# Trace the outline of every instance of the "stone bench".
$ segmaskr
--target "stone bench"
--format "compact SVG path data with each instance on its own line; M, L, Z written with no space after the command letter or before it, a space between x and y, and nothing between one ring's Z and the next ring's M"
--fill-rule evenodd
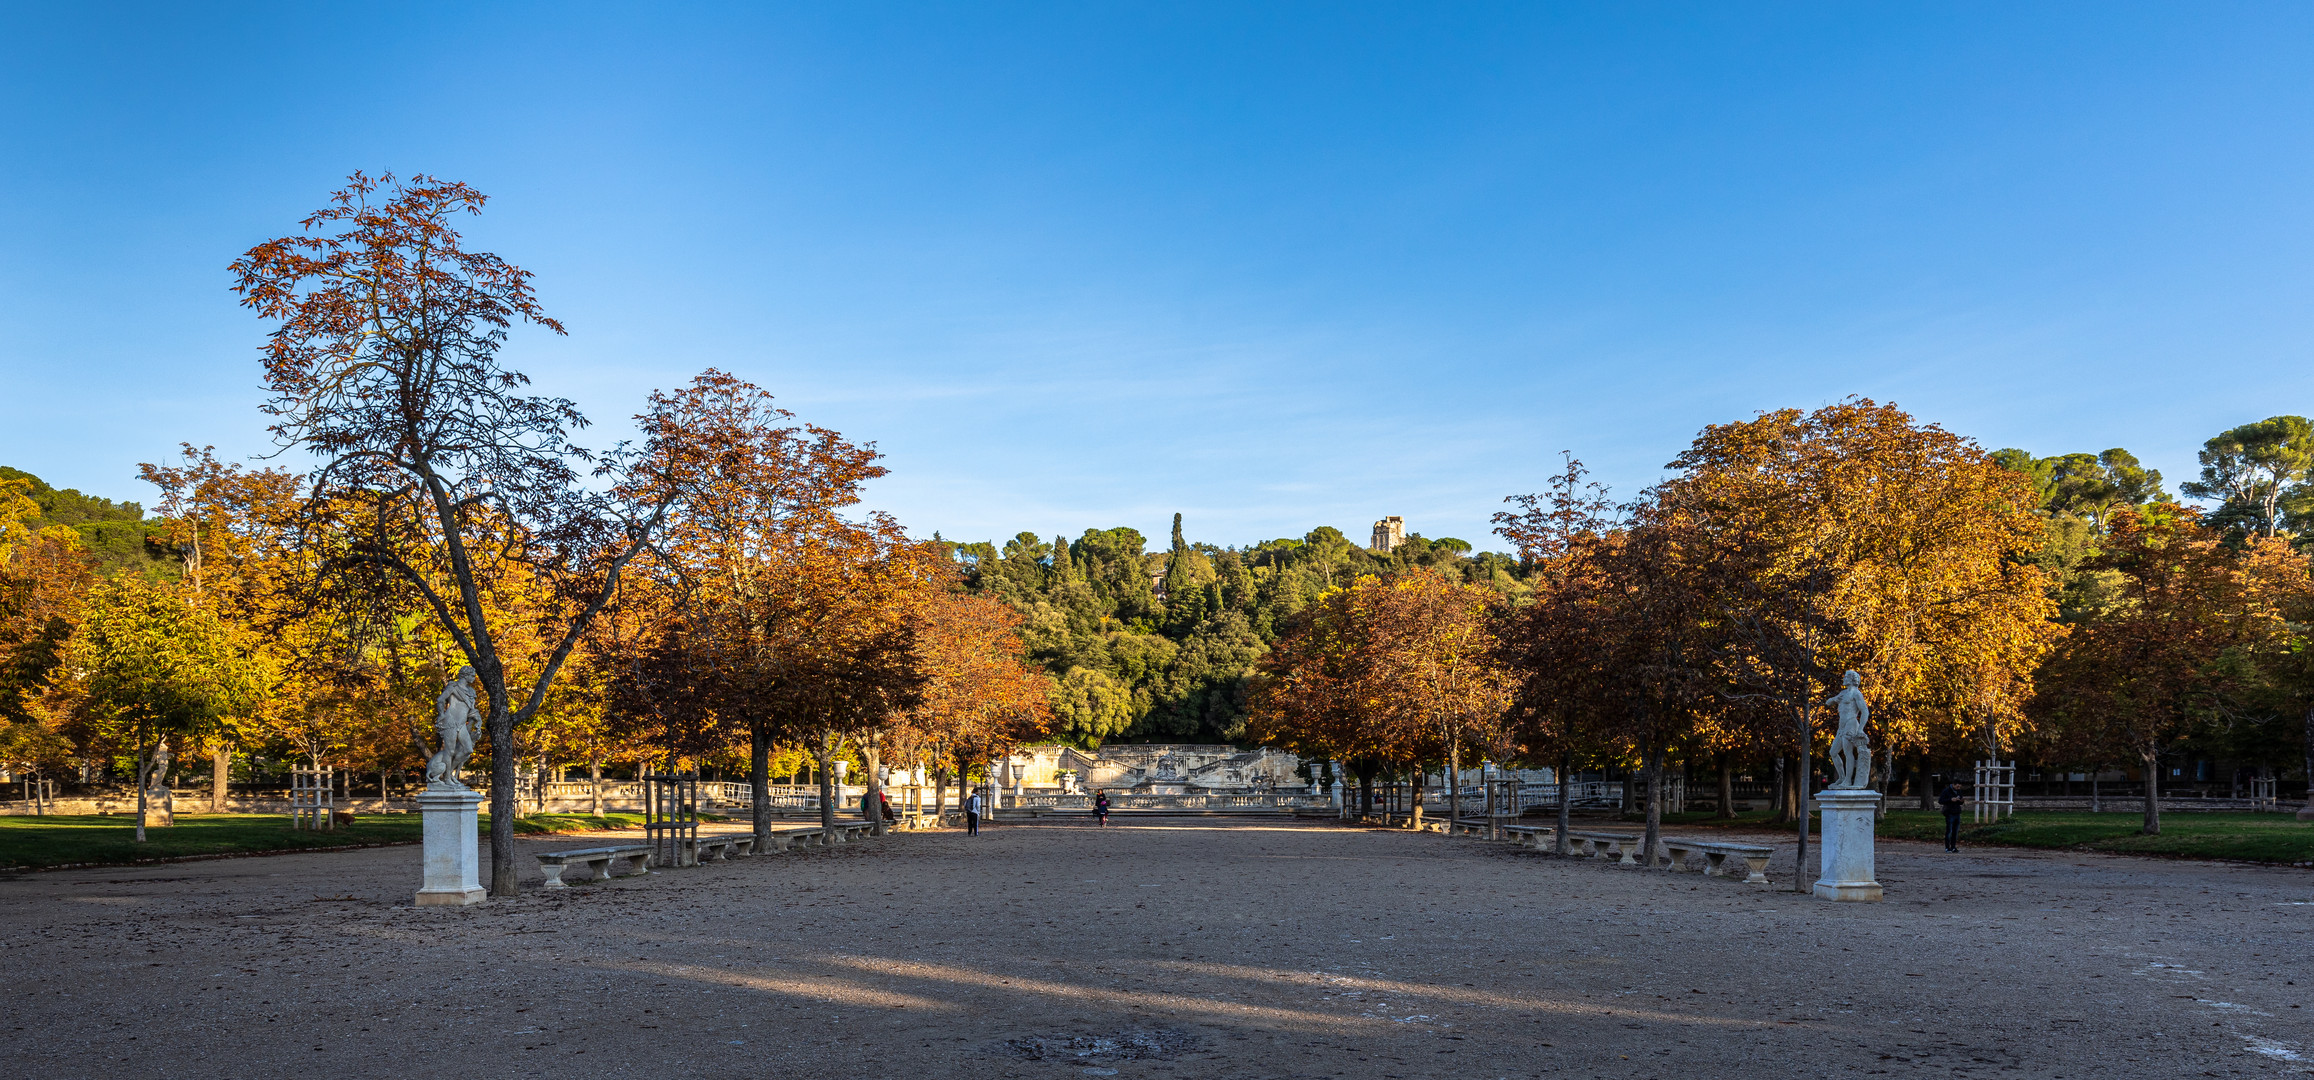
M754 854L754 836L750 834L732 834L702 837L686 841L691 850L691 862L726 861L733 857L745 857Z
M1771 846L1722 842L1682 841L1681 845L1687 850L1703 854L1708 860L1703 872L1707 876L1718 876L1731 872L1722 867L1726 858L1733 856L1741 859L1747 867L1747 876L1742 880L1748 884L1769 884L1765 870L1774 850ZM1670 869L1678 870L1686 857L1674 849L1675 859Z
M1699 854L1706 858L1705 876L1719 876L1733 872L1723 865L1730 856L1741 859L1747 868L1745 884L1768 884L1765 869L1774 849L1766 845L1660 837L1658 843L1669 871L1684 871L1689 858ZM1620 865L1641 866L1637 854L1643 846L1643 835L1568 830L1570 854L1585 857L1595 856L1614 860ZM1505 826L1513 842L1543 850L1551 849L1556 830L1547 826Z
M1580 857L1597 857L1613 859L1622 865L1639 865L1635 857L1641 838L1634 835L1599 831L1581 831L1570 829L1567 833L1570 854ZM1513 842L1543 850L1549 850L1556 835L1555 828L1548 826L1514 826L1505 827Z
M589 872L581 881L603 881L615 876L634 876L650 874L651 845L622 845L607 847L538 853L536 857L544 874L546 889L566 888L563 877L570 867L576 866ZM610 872L612 863L621 859L629 860L628 870L615 875Z
M824 846L828 844L854 841L869 833L873 826L871 822L852 820L840 820L835 823L835 831L832 837L818 825L787 827L769 832L767 850L771 852L780 852Z

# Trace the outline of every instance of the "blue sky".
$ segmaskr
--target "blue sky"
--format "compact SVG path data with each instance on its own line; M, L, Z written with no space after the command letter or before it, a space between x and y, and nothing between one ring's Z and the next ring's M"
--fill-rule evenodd
M232 302L224 265L252 243L287 231L353 168L465 179L494 197L467 237L529 268L569 337L518 336L506 355L547 390L578 398L612 439L649 391L718 365L762 384L803 417L879 443L894 470L870 495L918 531L974 540L1129 524L1159 539L1177 510L1194 538L1237 544L1400 513L1414 530L1489 544L1485 521L1505 494L1536 490L1568 449L1629 495L1706 424L1866 394L1996 446L2050 453L2128 446L2178 483L2209 434L2275 413L2312 413L2314 7L2299 5L1166 4L1021 6L10 5L0 15L0 461L94 493L144 498L134 470L188 440L237 456L265 451L254 353L265 328Z

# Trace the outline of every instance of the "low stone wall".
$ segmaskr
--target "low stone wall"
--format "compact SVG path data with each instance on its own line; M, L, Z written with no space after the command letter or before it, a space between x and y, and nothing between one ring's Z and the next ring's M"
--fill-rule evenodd
M138 801L132 796L59 797L48 804L48 812L59 815L135 815ZM415 812L415 802L407 799L382 800L371 797L341 801L336 808L359 813ZM289 814L288 799L232 797L227 801L227 813ZM195 797L180 793L173 802L177 813L198 814L211 812L212 802L206 792ZM17 816L35 814L35 807L29 800L0 801L0 815Z
M107 796L58 798L49 804L49 812L57 815L136 814L135 796ZM366 814L383 813L416 813L417 805L413 798L358 797L337 802L337 809ZM287 798L255 798L235 796L228 799L227 813L289 814ZM543 813L586 814L595 810L591 797L554 797L546 798ZM208 793L176 793L175 811L187 814L210 813L212 804ZM630 796L622 799L607 791L601 809L606 813L643 814L643 804ZM0 816L34 815L33 803L21 800L0 800ZM775 808L773 817L818 819L817 809ZM748 808L711 804L701 807L704 812L746 818ZM520 810L525 814L542 812L536 801L526 800ZM838 817L857 817L857 804L840 810Z

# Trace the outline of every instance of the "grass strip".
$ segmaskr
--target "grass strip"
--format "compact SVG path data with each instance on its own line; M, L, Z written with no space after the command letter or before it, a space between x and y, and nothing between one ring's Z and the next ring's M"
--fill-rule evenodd
M134 842L134 817L123 815L0 816L0 868L37 869L81 865L121 865L170 860L416 843L423 837L421 814L363 814L331 830L291 829L285 814L191 814L179 813L173 826L147 829L147 843ZM525 836L640 827L644 817L634 814L537 814L517 818L514 831ZM481 831L487 833L489 816L479 814Z
M2163 814L2161 835L2143 835L2141 814L2135 804L2117 803L2117 810L2107 812L2026 810L1995 823L1975 824L1964 814L1960 837L1963 846L1999 846L2314 866L2314 823L2300 823L2291 814L2236 812L2171 812ZM1882 837L1940 843L1945 830L1942 813L1912 809L1890 810L1875 830ZM1793 829L1792 823L1775 824L1766 811L1752 811L1727 820L1705 812L1664 815L1665 826L1687 830L1718 827Z

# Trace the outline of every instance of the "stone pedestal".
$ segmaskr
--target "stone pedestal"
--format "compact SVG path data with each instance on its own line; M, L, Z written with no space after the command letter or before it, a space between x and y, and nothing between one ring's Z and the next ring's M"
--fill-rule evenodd
M483 902L487 894L479 882L478 837L478 806L484 796L462 786L455 788L427 788L416 797L423 816L424 879L415 901L418 906L459 906Z
M1873 790L1829 789L1818 793L1815 800L1821 813L1820 874L1812 889L1816 896L1842 902L1880 902L1883 898L1883 888L1874 875L1874 822L1881 795Z

